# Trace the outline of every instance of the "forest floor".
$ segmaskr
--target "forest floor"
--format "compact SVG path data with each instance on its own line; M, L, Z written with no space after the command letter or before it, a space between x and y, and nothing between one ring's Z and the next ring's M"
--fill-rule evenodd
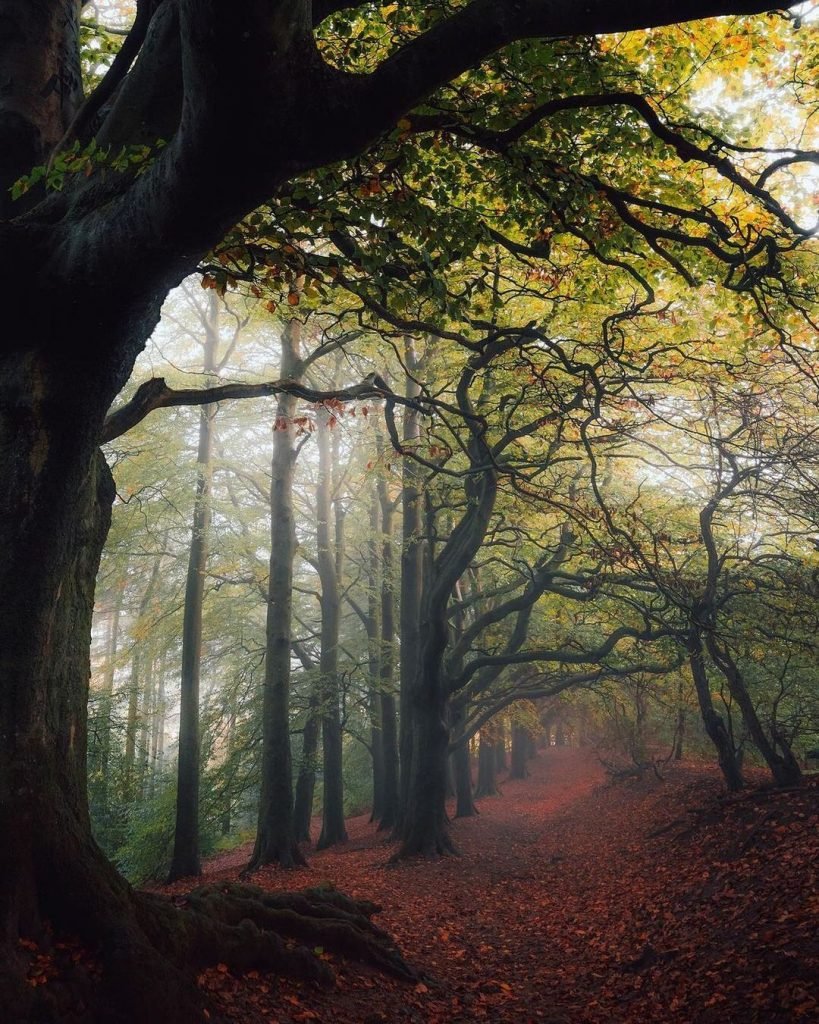
M252 880L270 890L295 889L328 881L353 896L376 900L383 908L376 921L394 936L408 961L422 973L423 981L410 985L333 957L338 980L332 992L257 973L238 977L217 968L199 977L221 1013L237 1024L289 1024L306 1021L339 1024L456 1024L474 1021L545 1024L814 1024L819 1016L819 785L779 793L762 787L726 797L715 769L698 764L669 765L662 780L649 774L639 779L610 785L591 751L555 747L539 753L526 780L502 782L502 796L480 800L480 816L452 822L461 857L386 867L392 848L364 817L348 820L349 843L311 856L307 870L263 869ZM235 879L251 853L249 847L210 860L203 881Z

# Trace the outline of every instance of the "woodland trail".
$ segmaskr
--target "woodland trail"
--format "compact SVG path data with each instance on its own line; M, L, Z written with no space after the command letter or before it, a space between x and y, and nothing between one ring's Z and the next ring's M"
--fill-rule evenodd
M290 872L265 868L252 880L274 891L330 882L354 896L372 899L384 906L377 922L394 935L407 959L426 975L415 987L333 959L340 980L331 993L268 976L235 977L216 968L200 978L228 1019L243 1024L290 1024L294 1022L460 1024L473 1021L544 1024L808 1024L819 1021L819 787L777 794L761 789L726 799L715 770L703 765L672 766L662 781L653 777L607 786L601 769L589 751L552 747L533 760L529 779L502 783L502 796L481 800L481 816L452 823L462 857L385 867L391 848L363 817L347 821L351 841L339 848L312 854L309 868ZM234 879L250 854L247 848L210 861L205 880Z

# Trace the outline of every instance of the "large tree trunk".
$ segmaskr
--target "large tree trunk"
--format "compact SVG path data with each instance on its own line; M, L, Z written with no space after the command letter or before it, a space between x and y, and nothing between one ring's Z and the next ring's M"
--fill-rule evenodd
M528 775L527 763L529 742L526 730L520 725L513 723L512 728L510 767L510 779L525 779Z
M89 652L95 578L109 522L114 490L109 470L94 448L106 397L99 381L84 381L38 357L3 358L0 368L0 526L0 591L14 595L17 614L0 616L0 816L0 945L0 1002L6 1020L60 1020L59 985L47 994L24 984L29 955L17 940L43 941L50 926L59 934L78 935L90 948L100 947L106 968L97 1006L91 1007L88 1018L139 1022L180 1020L199 1003L192 981L183 983L166 959L152 947L137 919L137 898L105 859L91 837L86 792L86 712L90 671ZM128 1015L101 1011L106 999L111 1007L128 1006ZM154 995L163 990L162 1006Z
M456 849L450 837L445 807L449 733L440 707L433 701L425 702L420 694L413 708L412 775L402 829L402 845L395 859L416 855L434 857L455 853Z
M446 721L450 696L450 681L445 671L444 660L449 640L449 603L453 590L483 542L497 495L497 473L492 467L484 426L471 403L470 388L490 357L474 356L462 373L456 391L459 408L467 419L471 433L467 451L471 465L480 471L463 479L465 510L434 560L434 565L424 594L421 613L421 640L418 667L411 689L407 710L412 717L412 750L406 808L401 823L402 846L395 856L400 858L417 854L432 856L455 852L446 817L446 771L449 731Z
M270 504L271 545L266 634L266 653L263 697L261 786L257 835L250 869L274 862L286 867L305 863L296 843L293 818L292 767L289 729L293 566L296 548L296 540L292 494L296 454L294 447L295 428L292 423L298 399L284 394L279 397L274 428ZM282 335L281 376L297 380L303 371L299 355L301 324L294 320L288 323Z
M498 795L496 779L497 752L496 745L490 741L487 730L481 730L479 739L478 774L475 796L479 798Z

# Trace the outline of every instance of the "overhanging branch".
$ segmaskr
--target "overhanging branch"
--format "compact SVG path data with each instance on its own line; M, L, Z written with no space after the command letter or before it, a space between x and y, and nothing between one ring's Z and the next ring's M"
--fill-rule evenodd
M257 383L232 383L201 389L175 389L167 385L164 378L151 378L139 386L131 399L118 409L109 414L104 423L100 443L105 443L125 434L156 409L180 406L198 406L229 400L258 398L286 394L298 397L309 403L318 404L330 401L348 402L369 399L385 399L417 408L419 404L366 382L346 388L323 391L307 387L294 381L285 380Z

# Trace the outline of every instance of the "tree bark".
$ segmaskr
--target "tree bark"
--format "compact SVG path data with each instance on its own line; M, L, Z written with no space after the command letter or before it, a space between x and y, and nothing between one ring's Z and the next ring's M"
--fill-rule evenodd
M370 748L372 767L373 796L371 822L380 822L384 812L384 752L381 722L382 710L380 688L381 630L381 588L382 584L381 555L378 541L380 530L380 507L377 483L374 477L370 481L369 508L369 536L366 550L367 610L364 624L367 637L369 685L368 692L368 707L370 719Z
M383 772L382 802L379 828L392 830L398 819L399 784L398 773L398 744L394 672L395 662L395 598L394 533L394 505L387 492L386 481L380 477L377 484L381 517L381 583L379 675L380 718Z
M495 744L496 762L496 772L506 771L507 767L506 734L506 725L502 720L497 727L497 740Z
M103 1019L102 1007L129 1006L129 1022L170 1022L192 1012L200 1000L191 981L185 982L147 939L148 915L139 922L136 897L103 856L91 837L86 788L86 711L90 670L89 657L95 578L109 522L114 490L110 473L95 447L111 380L77 377L68 366L32 356L4 357L0 366L0 546L7 555L0 563L0 590L13 594L22 619L0 615L0 835L0 928L5 954L0 965L0 1002L9 1020L55 1019L48 993L38 993L24 982L28 960L17 939L43 940L51 927L58 934L78 935L90 948L100 948L105 967L104 979L89 1011L89 1020ZM163 1005L157 1005L155 985L163 991ZM111 1008L105 1019L124 1020Z
M183 614L179 745L174 846L168 882L187 876L198 876L201 872L199 848L200 732L199 713L203 607L211 514L212 455L214 420L219 406L207 405L200 410L196 489ZM219 339L219 316L216 294L212 293L205 322L204 373L211 383L216 371L217 350Z
M317 666L303 646L300 644L294 648L305 672L310 673L310 686L305 720L302 735L302 744L298 772L295 789L294 814L294 830L296 841L308 843L312 839L311 830L314 799L320 724L320 704L319 681L317 677Z
M302 747L295 790L294 813L294 834L297 843L310 842L315 788L317 760L321 719L320 709L321 705L320 695L318 691L318 681L311 684L306 718L302 734Z
M144 684L142 688L142 694L139 711L139 731L137 747L137 772L138 794L139 800L144 800L146 795L146 786L149 780L150 746L151 725L156 701L155 662L153 652L149 650L145 665Z
M498 791L496 779L497 753L497 745L492 743L488 738L486 730L481 730L479 737L478 772L475 796L479 798L498 795Z
M686 710L683 699L683 687L682 676L680 676L677 689L677 711L673 743L672 754L673 760L683 760L684 752L686 721L687 717Z
M802 781L801 768L789 745L780 737L778 743L767 735L758 716L740 668L727 649L719 644L713 632L707 632L705 638L705 644L713 662L724 676L728 684L731 695L739 706L748 735L764 759L777 786L786 787L797 785Z
M423 590L423 562L421 473L418 465L409 458L403 460L402 471L401 514L402 543L400 565L400 596L399 701L400 715L399 744L400 766L398 815L397 830L402 826L408 804L413 746L412 694L419 668L418 657L420 646L420 613ZM405 393L408 398L416 398L420 393L417 377L422 368L412 337L405 336L404 360L407 371ZM404 412L402 437L405 446L412 446L420 437L420 418L416 409L405 407Z
M487 446L484 427L472 404L470 389L476 378L492 359L490 350L470 359L459 380L456 390L458 404L468 423L471 435L467 448L468 457L476 472L464 478L463 486L466 510L434 560L434 570L425 590L421 612L422 634L418 667L411 689L408 710L412 717L413 741L406 812L401 825L402 844L396 859L415 855L434 856L456 852L448 830L446 811L446 768L450 733L446 721L450 691L450 680L445 670L444 659L449 640L448 608L452 592L483 542L497 495L497 475Z
M686 642L689 664L694 682L703 722L707 733L717 751L719 765L729 791L738 791L744 784L741 768L735 749L723 720L714 707L712 702L710 686L705 665L702 637L702 629L694 620L689 628Z
M527 760L529 743L527 731L520 725L513 723L511 733L512 733L510 766L510 779L523 779L528 777Z
M296 454L294 446L295 428L292 423L298 399L283 393L279 398L274 426L270 500L271 547L267 607L265 675L263 695L261 785L257 836L249 868L254 869L270 862L289 867L305 863L297 845L293 817L292 767L289 728L292 628L292 587L296 540L292 494ZM281 377L297 379L303 374L300 353L301 323L291 319L282 333Z
M319 463L316 501L317 523L317 563L321 586L321 629L320 682L323 760L323 809L322 828L316 849L322 849L347 840L344 817L342 761L343 749L339 702L338 656L340 616L340 600L337 569L330 536L332 497L331 413L324 407L317 411L316 434L319 452Z
M454 774L456 806L455 818L475 816L479 813L473 799L472 766L469 740L463 736L464 716L462 709L450 707L451 723L450 732L461 740L455 748L452 754L452 762Z

